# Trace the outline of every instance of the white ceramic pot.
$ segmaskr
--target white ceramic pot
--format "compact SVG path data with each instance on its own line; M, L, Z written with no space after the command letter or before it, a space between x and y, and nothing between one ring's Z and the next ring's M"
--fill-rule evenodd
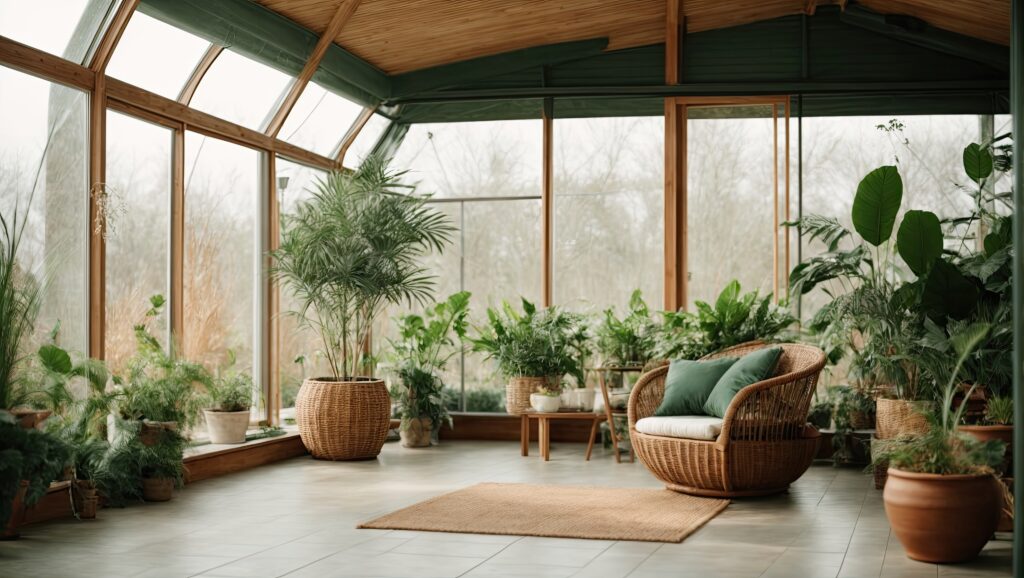
M594 410L595 393L593 388L575 388L567 389L562 395L562 407L580 410L580 411L589 412Z
M250 410L227 412L204 410L205 419L210 440L214 444L244 444L250 419Z
M560 396L548 396L543 394L535 393L530 395L530 400L531 406L536 412L549 413L557 412L561 406L561 400Z

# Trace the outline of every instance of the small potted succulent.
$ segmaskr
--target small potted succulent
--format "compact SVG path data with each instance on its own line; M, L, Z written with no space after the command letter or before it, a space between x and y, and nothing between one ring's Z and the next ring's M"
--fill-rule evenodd
M246 433L249 425L254 386L251 377L244 373L230 372L211 381L207 391L208 407L203 410L210 442L216 444L238 444L246 442Z

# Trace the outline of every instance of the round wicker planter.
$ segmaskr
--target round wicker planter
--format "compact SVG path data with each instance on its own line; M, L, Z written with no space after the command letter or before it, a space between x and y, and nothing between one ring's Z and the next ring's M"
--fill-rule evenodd
M530 395L536 392L550 383L551 379L546 377L512 377L506 385L506 412L512 415L520 415L525 412L531 410Z
M298 393L295 406L296 420L303 443L314 458L330 460L350 460L375 458L380 452L388 434L391 407L388 393L383 380L366 378L349 381L330 381L322 379L306 379Z
M174 480L171 478L142 478L142 495L144 500L150 502L164 502L172 499L174 486Z
M931 402L921 401L910 401L897 399L877 398L876 403L876 437L880 439L892 439L904 435L920 435L928 432L929 426L927 418L922 412L928 410L931 406Z

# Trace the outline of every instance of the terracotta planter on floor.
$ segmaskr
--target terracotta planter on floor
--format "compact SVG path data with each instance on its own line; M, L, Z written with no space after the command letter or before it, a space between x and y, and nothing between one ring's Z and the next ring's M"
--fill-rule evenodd
M305 380L298 393L295 406L295 415L302 442L314 458L330 460L350 460L375 458L380 452L386 439L390 424L391 402L386 386L382 380L367 378L357 378L351 381L331 381L325 378Z
M953 563L969 561L975 558L993 534L999 521L1003 500L1002 491L993 475L944 475L913 473L890 468L883 496L886 513L892 529L911 559L931 563Z
M172 499L174 486L174 480L171 478L142 478L142 485L143 489L142 494L144 500L150 502L164 502Z
M240 444L246 442L246 434L250 419L250 411L246 410L229 412L209 410L204 410L204 414L209 438L211 444Z
M414 448L428 447L431 445L432 429L432 420L428 417L421 417L421 418L409 420L405 422L400 430L400 435L403 447Z

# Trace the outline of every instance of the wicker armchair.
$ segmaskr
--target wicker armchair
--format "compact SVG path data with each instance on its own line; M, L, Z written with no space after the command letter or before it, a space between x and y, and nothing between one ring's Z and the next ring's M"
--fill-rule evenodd
M726 412L720 435L712 441L657 436L640 433L635 428L637 421L653 414L662 401L668 364L643 374L633 388L628 404L628 420L633 448L642 463L669 489L689 494L719 497L757 496L783 492L808 469L816 453L819 436L806 422L812 396L825 361L825 353L816 347L800 344L780 344L783 351L773 377L743 388L731 402ZM752 341L708 355L704 359L732 356L736 357L771 345Z

